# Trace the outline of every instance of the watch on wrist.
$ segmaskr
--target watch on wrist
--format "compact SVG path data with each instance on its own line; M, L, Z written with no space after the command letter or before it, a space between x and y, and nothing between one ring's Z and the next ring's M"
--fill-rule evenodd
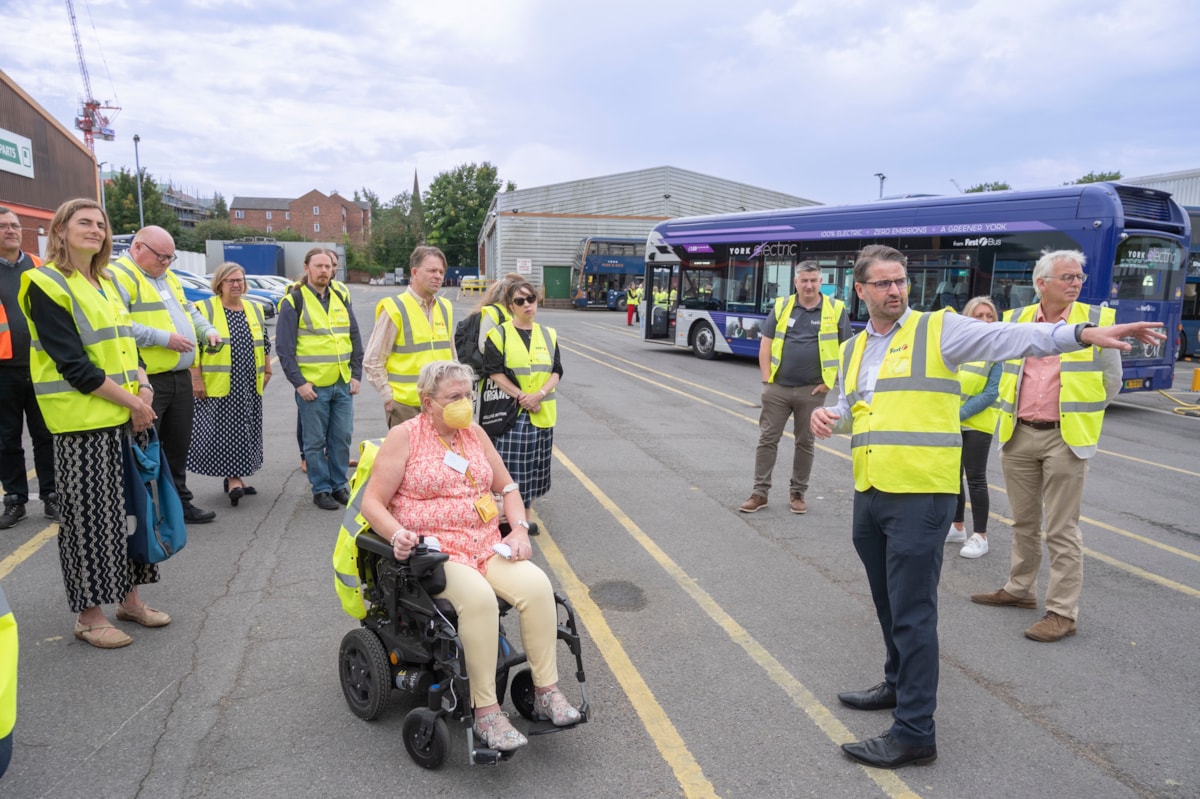
M1082 338L1082 334L1085 329L1097 327L1097 325L1091 322L1083 322L1075 326L1075 337L1076 341L1081 347L1086 346Z
M154 391L153 386L148 383L139 383L139 389L145 389L149 390L153 393Z
M528 532L530 528L530 523L526 520L522 520L512 523L515 525L524 527Z

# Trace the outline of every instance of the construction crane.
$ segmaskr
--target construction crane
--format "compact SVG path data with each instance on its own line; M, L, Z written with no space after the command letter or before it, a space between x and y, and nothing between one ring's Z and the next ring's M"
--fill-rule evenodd
M75 127L83 132L85 143L88 149L94 154L94 141L97 136L105 141L113 141L116 133L110 126L109 117L101 112L122 110L118 107L95 99L93 95L88 71L79 34L72 0L65 0L70 19L79 66L84 85L85 94L75 120Z

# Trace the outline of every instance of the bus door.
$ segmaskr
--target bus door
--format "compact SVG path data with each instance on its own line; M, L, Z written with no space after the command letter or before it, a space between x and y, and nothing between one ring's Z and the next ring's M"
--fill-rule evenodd
M649 285L644 287L648 311L646 315L646 339L670 339L674 336L675 318L675 304L672 300L672 287L675 286L675 297L677 301L680 272L679 262L671 264L666 263L653 266Z

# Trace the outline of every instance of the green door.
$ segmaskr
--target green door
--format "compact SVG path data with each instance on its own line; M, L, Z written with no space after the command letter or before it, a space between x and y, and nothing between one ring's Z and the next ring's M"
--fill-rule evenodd
M570 266L543 266L543 275L545 299L570 299Z

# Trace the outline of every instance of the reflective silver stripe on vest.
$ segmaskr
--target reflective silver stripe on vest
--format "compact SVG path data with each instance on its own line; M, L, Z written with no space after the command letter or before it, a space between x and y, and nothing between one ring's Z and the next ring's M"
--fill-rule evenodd
M1060 413L1094 413L1104 411L1107 405L1107 401L1101 401L1097 402L1064 402L1060 403Z
M910 375L906 377L878 377L876 383L874 392L887 391L924 391L959 394L961 386L956 377L948 378L927 377L928 345L928 328L932 314L926 313L919 318L914 333Z
M342 359L336 355L310 355L296 356L297 363L304 364L340 363Z
M1076 360L1062 360L1060 363L1060 372L1066 371L1073 372L1085 372L1100 371L1098 363L1094 360L1088 360L1084 361Z
M409 354L419 352L443 350L450 351L450 341L431 340L428 344L415 344L411 342L400 344L393 342L392 354ZM391 298L392 304L396 307L401 318L402 332L412 332L412 327L406 304L397 297ZM442 313L444 320L448 320L450 316L447 310L448 303L439 297L435 297L435 301ZM432 320L429 325L432 327Z
M357 589L359 586L359 581L356 575L349 575L335 570L335 577L345 586L352 589Z
M415 375L396 374L398 373L388 372L389 381L395 383L411 383L415 384L419 376Z
M853 435L851 441L852 448L871 445L880 446L956 447L960 447L962 443L961 433L877 431L873 431Z
M845 345L845 353L842 366L843 382L843 388L847 380L854 352L856 348L855 337L851 337ZM857 389L858 380L855 381L856 389L846 394L847 401L851 408L858 402L864 400L863 393ZM861 336L867 336L865 330L856 335ZM864 343L864 354L865 352L865 341Z
M53 381L35 382L34 386L35 394L46 395L76 391L67 380L54 380ZM136 371L131 371L126 373L109 373L105 376L121 386L138 382L138 375Z
M10 326L8 322L6 318L4 321L0 322L0 334L8 332L10 328Z
M202 363L201 368L202 373L208 374L229 373L231 372L231 365L203 364Z
M125 336L132 337L132 328L127 326L106 327L99 330L94 329L79 305L74 299L65 276L53 269L47 269L39 273L48 277L58 284L68 296L72 298L72 315L77 327L81 341L85 347L90 344L95 344Z

